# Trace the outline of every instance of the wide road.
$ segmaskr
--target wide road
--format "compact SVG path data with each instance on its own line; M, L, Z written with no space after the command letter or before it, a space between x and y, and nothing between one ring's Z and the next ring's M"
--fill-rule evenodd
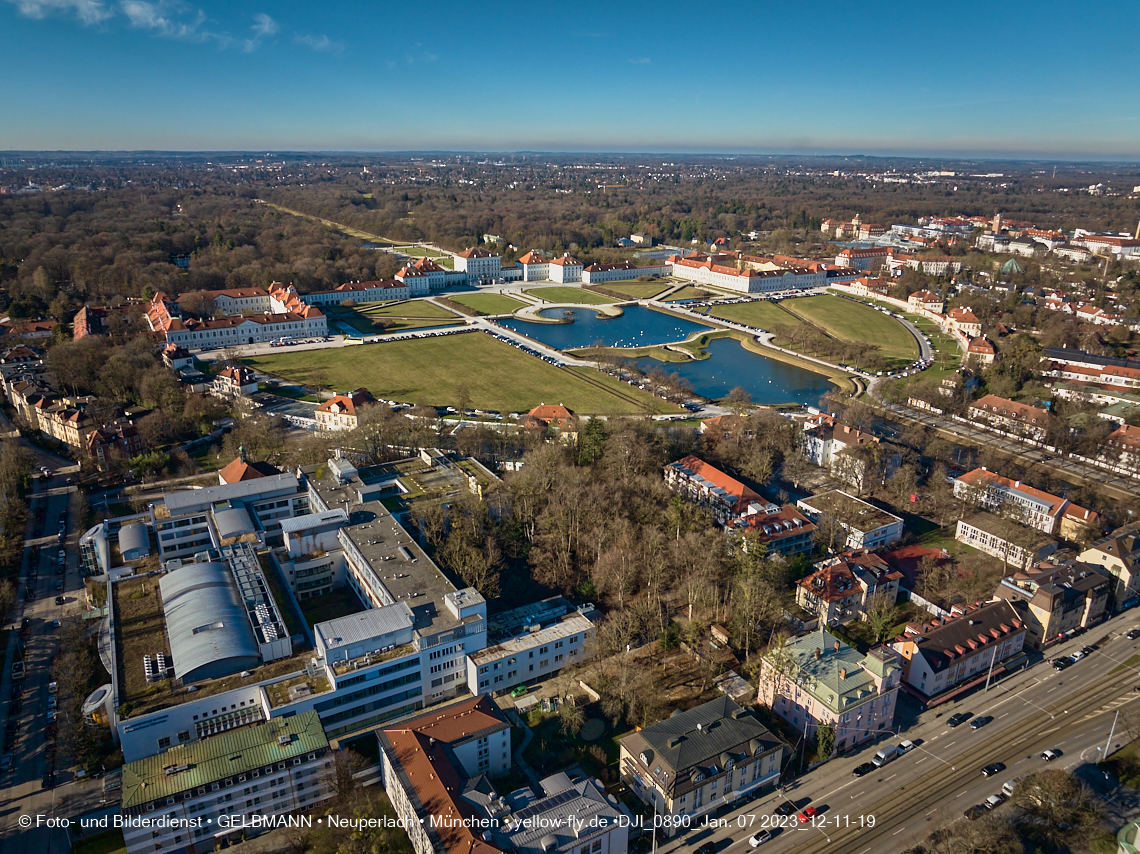
M22 815L75 815L98 806L102 784L96 781L76 780L74 769L64 757L52 763L45 732L51 657L58 651L58 631L53 622L78 616L83 610L83 586L77 563L76 532L70 530L64 545L57 541L61 515L66 522L73 487L66 484L64 476L55 476L49 481L35 481L20 581L20 598L10 623L11 635L0 685L0 704L6 721L19 721L19 730L12 753L15 767L0 779L0 847L4 854L63 854L71 850L64 830L22 829L18 821ZM26 671L24 680L12 681L11 666L20 654L16 638L24 619L30 620L22 654ZM55 781L44 788L44 773L54 767ZM20 693L20 711L12 713L13 691ZM67 559L61 573L57 554L64 547ZM63 604L58 604L55 597L63 597ZM35 598L26 597L30 588ZM38 557L31 561L38 545Z
M748 837L772 819L776 804L788 800L798 809L812 804L820 813L816 823L782 828L762 850L859 854L900 852L921 841L935 828L960 819L966 809L999 792L1003 781L1046 767L1074 769L1097 761L1108 739L1116 711L1135 710L1140 702L1140 667L1123 665L1129 657L1140 654L1140 640L1130 641L1123 634L1140 623L1140 616L1131 611L1077 639L1049 650L1050 658L1077 650L1084 644L1098 642L1101 649L1061 673L1041 661L961 700L918 715L917 721L896 737L862 749L858 754L835 759L800 778L786 795L776 792L726 812L718 820L727 826L694 827L684 837L659 844L661 851L684 851L714 840L719 854L749 851ZM851 774L855 766L869 761L879 746L897 743L905 738L915 741L919 747L871 774L858 779ZM995 717L991 723L975 731L965 724L951 729L944 721L958 711ZM984 778L980 768L992 762L1004 762L1008 768L992 778ZM1062 756L1049 765L1039 757L1045 749L1060 749ZM1130 739L1118 725L1113 740L1114 749Z

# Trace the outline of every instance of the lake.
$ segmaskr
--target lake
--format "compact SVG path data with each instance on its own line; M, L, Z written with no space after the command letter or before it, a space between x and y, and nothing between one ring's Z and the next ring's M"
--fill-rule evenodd
M743 387L757 404L796 403L814 405L833 385L821 374L746 350L735 339L713 339L707 347L710 359L681 363L663 363L651 358L635 359L635 363L642 370L658 367L686 378L692 383L695 393L710 399L722 398L734 387ZM591 309L547 309L543 314L550 317L573 316L574 322L566 324L543 324L512 318L499 323L560 350L591 346L600 340L610 347L637 347L681 341L693 333L708 330L704 325L640 306L626 306L622 317L602 319Z
M528 336L559 350L565 350L591 346L599 341L609 347L638 347L681 341L693 333L708 331L709 327L695 322L637 305L624 306L622 317L600 318L595 310L579 308L552 308L538 312L541 316L553 318L571 317L574 322L563 324L549 324L511 318L498 321L501 325Z
M716 399L726 396L734 387L740 387L747 391L754 403L771 405L785 403L816 405L821 397L835 386L824 376L791 364L748 351L736 339L721 338L712 340L706 348L710 355L709 359L680 363L664 363L648 358L634 360L638 368L645 371L655 367L662 368L669 374L675 373L691 382L695 393L705 398Z

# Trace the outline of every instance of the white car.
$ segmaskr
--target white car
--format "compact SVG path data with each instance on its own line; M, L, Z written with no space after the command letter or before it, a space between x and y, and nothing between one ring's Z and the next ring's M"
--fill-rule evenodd
M755 848L768 841L772 838L772 833L766 829L760 831L749 838L749 845L754 848Z
M898 745L898 753L901 755L906 753L915 748L915 743L910 740L905 740Z

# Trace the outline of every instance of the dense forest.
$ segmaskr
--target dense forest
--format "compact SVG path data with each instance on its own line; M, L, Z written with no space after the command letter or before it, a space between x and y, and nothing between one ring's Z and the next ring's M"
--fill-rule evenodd
M292 158L269 164L235 155L229 158L78 159L69 164L33 161L0 170L0 307L14 318L52 316L66 320L82 304L114 304L163 291L174 293L290 281L302 291L330 288L347 281L391 277L397 269L394 259L317 222L268 209L259 199L398 241L427 240L454 251L477 243L484 234L498 235L506 262L533 247L550 252L573 251L588 261L615 258L617 239L642 230L662 241L708 240L723 236L739 247L745 233L760 232L769 251L806 255L823 250L819 221L861 214L864 221L913 223L922 215L1004 215L1051 228L1134 229L1138 214L1132 197L1078 193L1076 188L1103 182L1127 190L1140 183L1140 170L1130 167L1068 165L1054 176L1037 164L985 164L986 175L1003 168L1002 178L969 176L979 164L962 164L960 176L924 183L884 183L872 174L921 166L912 162L823 161L804 163L766 158L695 158L662 165L659 159L613 158L589 162L517 156L494 164L461 157L432 163L406 158Z

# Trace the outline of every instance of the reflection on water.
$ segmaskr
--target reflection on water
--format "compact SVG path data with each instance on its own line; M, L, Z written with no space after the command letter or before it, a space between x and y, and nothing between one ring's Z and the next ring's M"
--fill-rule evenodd
M646 371L654 367L662 368L669 373L677 373L689 380L697 394L712 399L724 397L733 387L745 388L755 402L765 404L790 403L814 404L833 386L823 375L749 351L732 339L714 339L707 348L711 358L685 363L664 363L648 358L634 360L638 367ZM624 306L624 315L616 318L600 318L594 310L553 308L541 313L549 318L570 317L574 322L565 324L547 324L511 319L500 321L503 325L560 350L591 346L599 341L610 347L637 347L681 341L693 333L708 330L704 325L640 306Z
M647 371L654 367L662 368L670 374L677 373L692 383L694 392L706 398L715 399L725 397L734 387L740 387L749 393L754 402L762 404L796 403L815 405L824 394L833 387L825 376L747 350L735 339L722 338L711 341L707 348L710 355L709 359L676 364L663 364L657 360L646 358L635 360L635 364L641 369Z
M620 317L600 318L595 310L574 308L552 308L540 312L543 316L553 318L571 318L574 322L566 324L546 324L512 318L499 321L505 326L560 350L591 346L601 340L606 346L621 347L647 346L683 340L695 332L708 331L708 326L636 305L623 307L624 314Z

